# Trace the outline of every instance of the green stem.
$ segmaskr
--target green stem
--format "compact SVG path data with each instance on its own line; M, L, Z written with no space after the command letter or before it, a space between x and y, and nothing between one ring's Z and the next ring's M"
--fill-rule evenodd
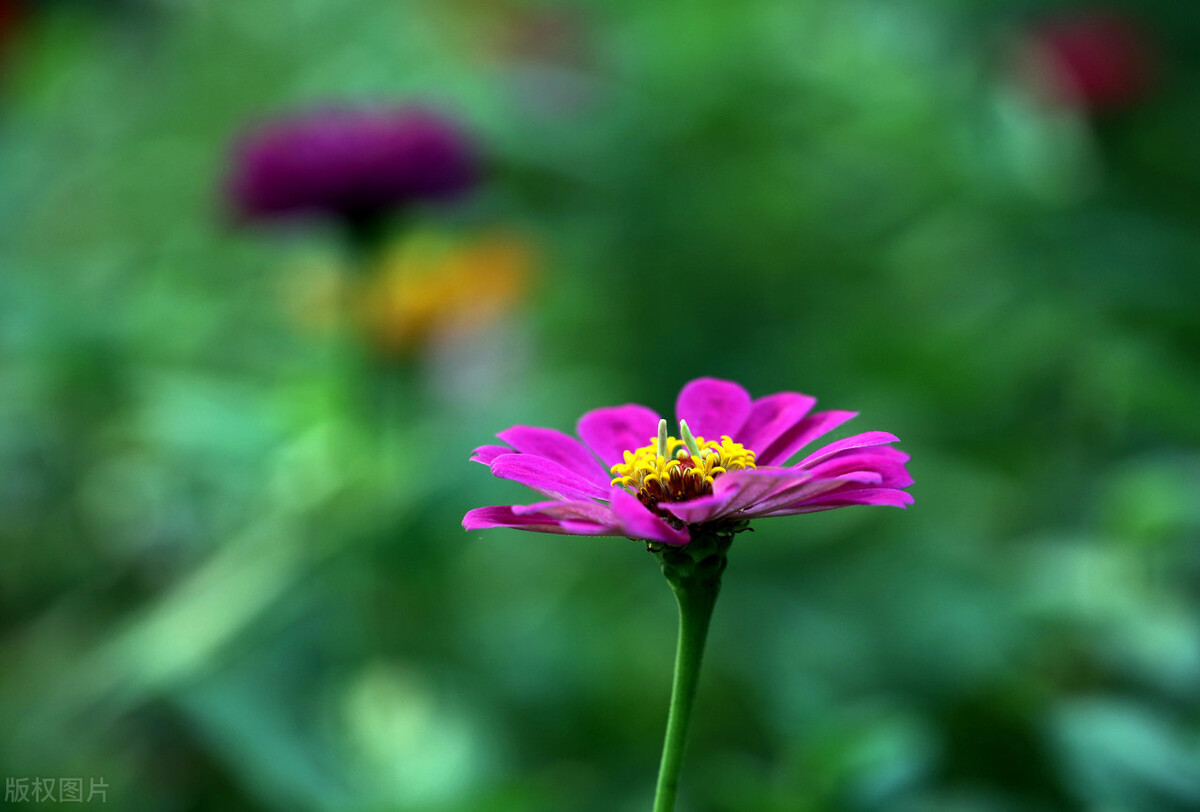
M654 812L671 812L674 808L692 709L694 702L707 634L719 589L719 583L706 584L694 582L671 583L678 603L680 623L670 706L654 804Z
M364 275L375 271L392 234L397 233L390 219L379 213L346 218L344 224L349 261L355 274Z
M671 812L674 808L692 709L694 703L706 639L727 559L726 555L735 534L746 528L745 521L692 528L692 541L683 548L653 543L648 548L658 559L677 600L680 621L670 707L654 803L654 812Z

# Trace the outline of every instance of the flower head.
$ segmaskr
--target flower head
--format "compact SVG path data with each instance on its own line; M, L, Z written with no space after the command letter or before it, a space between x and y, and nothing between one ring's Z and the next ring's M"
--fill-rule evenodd
M251 221L312 214L334 215L350 221L369 220L394 209L415 203L453 198L469 190L477 181L477 159L471 142L455 122L424 108L370 109L366 110L328 109L270 122L244 136L236 147L228 191L238 217Z
M518 234L496 231L457 241L440 234L423 232L410 236L386 250L375 275L365 282L358 308L362 325L377 350L386 355L400 355L421 346L434 335L467 333L494 322L517 307L532 276L533 245Z
M677 435L671 434L667 421L647 407L633 404L592 410L578 421L579 440L552 429L517 425L497 435L506 444L477 447L471 459L489 465L494 476L519 482L549 498L533 504L476 508L462 520L467 530L500 527L561 534L623 536L677 546L687 545L698 529L741 528L747 520L819 511L852 505L890 505L904 508L914 500L904 489L913 483L905 467L909 456L891 446L899 438L882 431L865 432L823 446L794 463L790 461L810 444L856 415L845 410L810 413L816 399L788 391L754 399L735 382L702 377L685 385L676 401Z
M3 50L10 38L15 35L25 16L25 9L22 3L17 0L0 0L0 56L3 56Z
M1145 98L1155 78L1153 41L1136 21L1116 13L1094 11L1048 19L1024 34L1019 57L1022 69L1036 91L1048 101L1094 113L1125 109Z

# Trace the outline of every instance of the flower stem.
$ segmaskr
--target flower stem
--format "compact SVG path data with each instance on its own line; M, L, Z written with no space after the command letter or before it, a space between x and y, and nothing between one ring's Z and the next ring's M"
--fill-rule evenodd
M709 625L719 592L721 579L726 563L726 553L731 543L733 534L743 528L730 526L703 533L693 530L693 540L684 548L674 548L663 545L651 545L650 549L659 559L664 573L676 597L680 621L669 713L653 808L654 812L671 812L674 808L692 709L694 702Z
M344 218L344 224L348 256L353 272L360 275L366 275L376 270L376 265L381 259L387 246L389 238L394 232L390 219L377 212Z
M712 586L678 586L672 584L678 602L680 623L670 706L654 804L654 812L671 812L674 808L688 731L709 624L716 601L719 584Z

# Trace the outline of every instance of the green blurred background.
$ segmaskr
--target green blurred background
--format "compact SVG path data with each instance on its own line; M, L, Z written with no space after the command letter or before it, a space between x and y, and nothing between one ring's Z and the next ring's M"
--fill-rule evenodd
M1119 98L1061 97L1042 33L1047 20L1086 20L1103 11L1081 4L867 0L561 4L492 0L25 2L5 2L0 46L0 776L102 779L109 808L136 810L640 810L649 808L665 716L677 618L655 561L631 541L463 531L458 522L470 507L533 500L466 457L514 422L571 429L586 409L635 400L669 413L681 384L703 374L737 379L757 395L796 389L862 415L839 434L880 428L901 436L916 482L911 510L855 509L761 522L736 541L709 644L680 802L681 810L1096 810L1200 810L1200 103L1200 14L1190 2L1129 3L1126 19L1145 50L1115 67L1147 74ZM325 103L430 102L461 117L486 152L489 172L478 194L455 208L423 212L412 227L440 245L466 245L497 230L525 246L530 280L500 314L423 332L398 353L374 344L345 305L346 259L332 227L233 228L221 195L231 141L252 121Z

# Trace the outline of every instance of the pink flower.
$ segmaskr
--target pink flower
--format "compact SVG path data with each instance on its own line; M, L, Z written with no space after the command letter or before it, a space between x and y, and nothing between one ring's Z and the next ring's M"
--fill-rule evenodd
M467 530L502 527L549 533L627 537L677 546L687 545L697 529L738 530L750 519L807 513L852 505L886 505L905 507L914 501L904 489L913 483L905 467L908 455L890 446L899 439L887 432L865 432L823 446L789 466L789 461L810 444L855 416L846 410L810 413L816 399L799 393L781 392L754 400L738 383L703 377L686 384L676 400L679 437L669 436L666 421L650 408L634 404L598 409L583 415L576 428L581 441L550 428L515 426L497 435L506 445L486 445L476 449L471 459L490 466L493 475L521 483L549 498L532 504L475 508L462 521Z

